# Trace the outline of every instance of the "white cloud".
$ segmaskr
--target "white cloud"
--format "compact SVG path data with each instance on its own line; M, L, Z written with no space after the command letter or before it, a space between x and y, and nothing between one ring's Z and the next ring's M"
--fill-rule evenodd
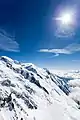
M40 49L39 52L49 53L53 53L57 55L54 56L59 56L59 54L74 54L72 53L79 52L80 50L80 44L75 43L71 43L73 44L70 44L67 46L61 49Z
M57 53L53 56L56 57L60 55Z
M20 51L19 48L19 44L15 41L15 37L13 37L9 35L3 30L0 29L0 49L6 51L19 52Z

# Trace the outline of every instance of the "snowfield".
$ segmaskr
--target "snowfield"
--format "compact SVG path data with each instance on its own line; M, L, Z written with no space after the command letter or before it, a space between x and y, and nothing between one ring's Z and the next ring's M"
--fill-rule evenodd
M79 77L78 80L69 80L64 77L61 77L55 74L52 74L49 70L40 68L31 63L21 63L15 60L12 60L12 59L5 56L1 56L3 57L0 57L0 120L80 120L80 117L79 102L76 101L79 101L80 95L79 96L80 90L78 82L79 84Z

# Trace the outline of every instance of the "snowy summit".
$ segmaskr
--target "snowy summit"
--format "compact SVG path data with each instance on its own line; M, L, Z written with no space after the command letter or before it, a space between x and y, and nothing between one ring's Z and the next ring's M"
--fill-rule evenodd
M52 74L49 70L45 69L42 69L36 66L31 63L23 63L13 60L12 59L5 56L1 56L3 57L0 57L0 120L54 120L80 120L80 114L79 105L76 100L75 100L70 96L74 95L71 90L72 90L71 85L73 85L73 83L69 81L68 80L67 78L58 76L59 75Z

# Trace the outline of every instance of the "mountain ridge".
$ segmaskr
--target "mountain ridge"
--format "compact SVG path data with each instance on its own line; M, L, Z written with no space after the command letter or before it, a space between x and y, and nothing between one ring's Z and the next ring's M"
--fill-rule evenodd
M48 69L43 69L38 67L31 63L22 63L5 56L1 56L0 59L0 100L0 113L2 117L1 120L21 120L19 119L28 120L51 120L55 117L54 116L56 117L55 120L59 120L58 116L55 116L55 112L57 113L58 110L58 114L62 108L63 111L60 115L61 119L70 120L75 120L73 119L79 120L80 116L79 117L80 112L78 108L78 104L76 103L68 96L70 92L69 87L69 86L65 80L65 78L61 78L61 77L51 73ZM42 114L46 112L47 113L49 112L48 108L48 106L51 112L47 118L46 119L46 114L44 115ZM5 103L4 104L4 99L9 99L9 97L12 92L11 98L12 98L10 102L5 101ZM72 112L70 112L71 110L75 112L76 114L76 118L74 114L74 117ZM56 111L54 111L53 108L54 107L58 106L57 107L59 106L59 108L55 108ZM62 118L62 114L64 113L64 115ZM15 107L12 107L12 103L13 105ZM2 107L1 105L2 103L3 105ZM43 113L41 112L42 110L43 112ZM43 118L41 117L44 116ZM68 113L69 111L69 115ZM51 116L52 114L52 118Z

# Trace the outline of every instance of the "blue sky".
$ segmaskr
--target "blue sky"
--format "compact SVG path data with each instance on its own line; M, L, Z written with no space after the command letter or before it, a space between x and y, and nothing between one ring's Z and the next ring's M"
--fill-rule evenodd
M53 0L1 0L0 3L0 56L5 55L17 60L26 62L30 62L35 64L41 67L47 67L51 69L79 69L80 57L80 36L79 17L79 6L80 8L79 0ZM76 20L77 25L72 27L71 32L67 34L67 38L65 35L60 34L56 32L58 28L54 19L54 17L58 15L59 6L64 11L66 7L71 8L73 6L78 5L76 8L77 11Z

